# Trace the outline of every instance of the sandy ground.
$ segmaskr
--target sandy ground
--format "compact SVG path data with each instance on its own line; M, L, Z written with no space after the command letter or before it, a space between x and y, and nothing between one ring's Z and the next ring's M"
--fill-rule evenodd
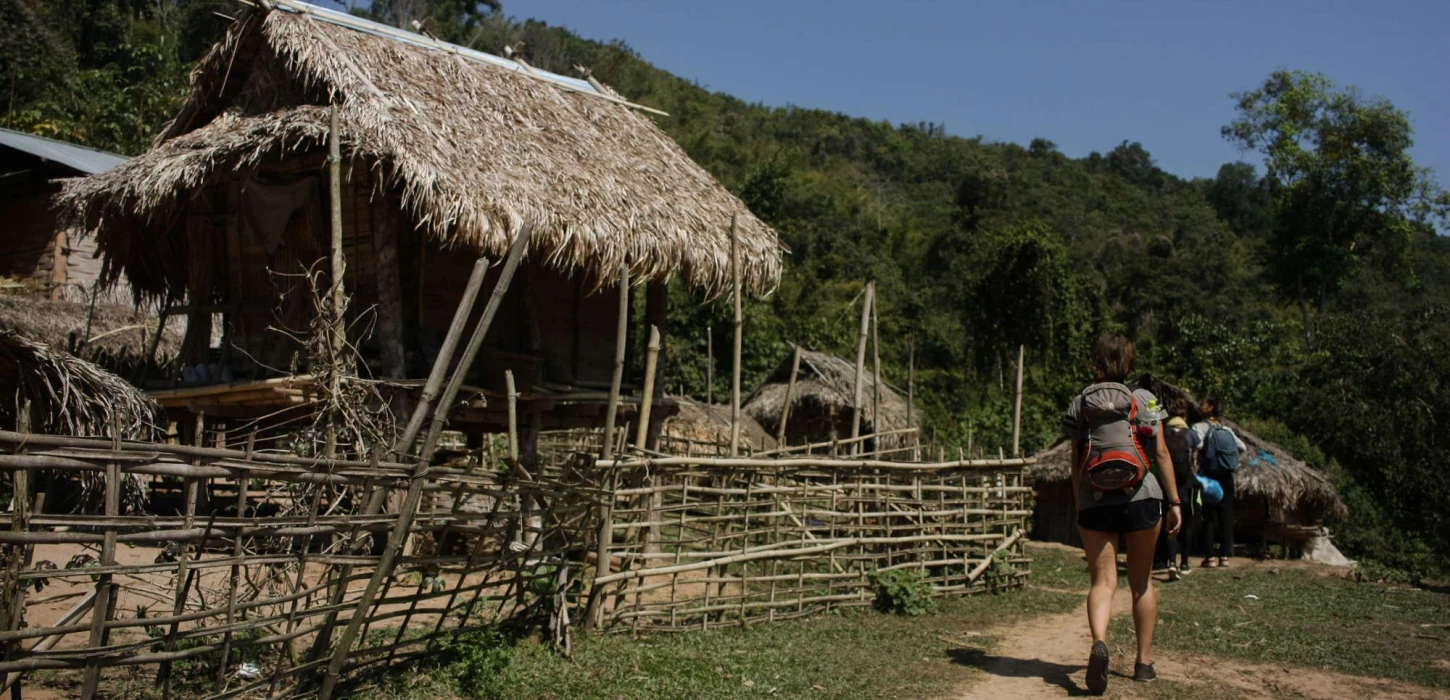
M1080 592L1085 602L1074 613L1033 618L1012 626L987 631L982 635L1000 639L988 652L966 640L950 653L957 662L986 672L986 678L958 689L950 698L973 699L1053 699L1089 695L1085 683L1086 659L1092 641L1087 628L1085 592ZM1446 700L1450 693L1390 680L1361 677L1321 670L1154 650L1154 660L1159 678L1214 689L1226 697L1272 700ZM1114 640L1110 642L1112 661L1107 698L1148 698L1145 686L1131 679L1136 648L1132 640ZM1131 616L1131 596L1124 585L1114 599L1114 616ZM1283 566L1284 562L1264 562L1256 565ZM1216 575L1205 570L1195 575Z

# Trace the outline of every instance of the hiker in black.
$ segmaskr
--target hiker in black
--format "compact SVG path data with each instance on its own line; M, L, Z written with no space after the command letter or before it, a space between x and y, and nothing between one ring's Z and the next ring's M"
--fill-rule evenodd
M1200 402L1199 409L1205 420L1194 425L1193 430L1199 437L1197 456L1199 474L1219 482L1224 493L1220 502L1210 505L1206 500L1202 511L1202 567L1229 567L1233 551L1233 540L1235 489L1233 469L1225 468L1215 456L1232 452L1232 463L1237 464L1237 457L1247 449L1241 439L1222 423L1222 400L1217 396L1211 395ZM1227 442L1233 446L1215 449L1211 443ZM1215 439L1224 435L1231 436L1230 442ZM1215 539L1218 545L1215 563Z
M1188 426L1187 419L1190 406L1188 400L1180 397L1168 403L1169 419L1165 428L1164 440L1171 458L1179 497L1183 504L1183 525L1176 536L1168 536L1165 545L1165 554L1170 580L1175 580L1191 572L1190 557L1196 518L1199 514L1200 487L1195 474L1195 456L1199 443L1197 433Z
M1096 343L1089 365L1098 381L1073 400L1063 420L1063 432L1072 442L1072 483L1079 528L1092 581L1087 604L1092 643L1087 672L1087 690L1101 695L1107 688L1110 655L1106 640L1113 598L1117 585L1117 557L1120 540L1126 540L1128 577L1133 599L1133 618L1138 643L1134 679L1147 682L1157 677L1150 655L1158 608L1150 574L1160 528L1166 526L1170 533L1177 534L1183 517L1174 471L1169 468L1156 477L1149 469L1147 451L1155 452L1159 464L1170 464L1155 396L1145 389L1132 390L1122 384L1131 371L1136 354L1130 341L1119 334L1106 334Z

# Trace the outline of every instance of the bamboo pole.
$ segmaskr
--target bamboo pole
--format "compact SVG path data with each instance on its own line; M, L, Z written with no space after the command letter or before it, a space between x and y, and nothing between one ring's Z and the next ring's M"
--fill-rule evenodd
M511 468L519 462L519 443L517 425L517 405L518 393L516 389L515 381L511 370L505 370L505 377L507 396L507 426L508 448Z
M707 326L707 348L706 385L706 404L707 408L713 406L713 392L714 370L713 345L713 335L711 326Z
M334 101L330 106L328 166L329 174L331 247L330 253L331 311L334 315L331 337L332 358L335 363L343 354L346 341L345 336L346 323L344 317L346 298L344 286L345 266L343 251L341 188L340 130L337 105ZM329 396L334 403L338 398L341 376L339 370L335 368L329 374ZM336 430L330 424L329 431ZM163 669L170 669L168 664Z
M660 332L656 326L651 325L649 341L647 348L644 388L637 428L635 444L637 448L644 449L648 448L646 441L649 430L650 415L653 401L656 382L657 361L661 348Z
M178 556L172 612L173 617L183 613L191 582L188 567L190 560L190 548L188 543L182 542ZM198 490L198 482L196 478L187 478L185 482L184 511L183 529L192 529L195 512ZM162 687L162 698L170 698L172 664L168 661L163 661L159 666L156 682ZM199 447L205 444L205 413L197 413L193 437L193 444ZM180 630L179 623L171 623L165 639L165 651L170 652L175 650L176 636ZM199 459L192 463L200 467ZM205 543L203 538L198 554Z
M7 578L12 590L5 591L10 608L6 626L7 631L20 629L24 618L25 601L27 586L17 578L26 567L26 554L33 548L19 547L11 549L7 563ZM28 470L17 470L13 475L11 531L20 533L29 531L30 482ZM16 423L17 432L29 433L31 425L32 403L28 398L22 402ZM17 642L5 645L5 660L13 660L21 648ZM19 681L19 674L12 674L6 678L6 686ZM26 450L22 444L15 452L22 453ZM21 694L17 685L16 695Z
M863 394L864 368L872 305L874 300L874 281L868 281L865 290L860 322L855 370L852 412L852 426L851 439L860 437L861 409ZM854 453L860 448L852 448Z
M777 449L783 449L786 444L786 431L798 376L802 352L800 344L794 344L791 373L788 381L784 404L782 408L777 430Z
M731 238L731 262L734 334L733 345L731 411L731 436L729 450L731 456L737 456L740 430L740 394L742 347L742 295L741 273L739 259L739 236L736 217L732 215L730 232Z
M882 427L880 420L880 399L881 375L879 345L879 314L873 297L871 326L872 340L871 338L873 360L872 417L872 433L880 431ZM877 440L874 445L875 450L880 450L880 444Z
M907 387L907 427L915 427L914 402L914 358L915 354L914 337L909 339ZM918 432L913 438L912 461L919 459L920 436Z
M410 450L436 398L473 306L482 288L488 266L488 258L480 257L474 264L471 275L434 364L427 379L418 404L415 408L404 431L393 451L401 458Z
M104 573L97 576L96 588L96 602L93 608L88 647L92 649L103 647L108 637L106 627L113 610L117 588L110 573ZM120 509L120 492L122 485L118 462L108 461L106 465L105 496L104 512L107 517L118 517ZM99 658L87 658L80 697L86 700L94 698L98 689L102 666ZM102 545L100 563L102 567L112 567L116 565L115 557L118 534L115 529L106 529ZM122 444L120 423L118 419L112 426L112 450L118 452Z
M1013 457L1020 456L1020 433L1023 392L1025 354L1025 345L1019 345L1019 359L1018 357L1014 396L1013 419Z
M603 459L611 459L614 449L614 434L621 391L627 345L629 306L630 270L627 262L621 264L618 283L618 301L614 364L609 397L607 406L601 453Z
M321 700L330 698L354 642L384 580L390 579L397 558L410 532L422 494L424 475L430 465L439 435L465 377L486 335L496 312L527 247L532 225L526 222L517 235L496 285L466 349L448 383L434 414L399 514L398 523L392 531L374 573L363 592L328 665L319 693Z

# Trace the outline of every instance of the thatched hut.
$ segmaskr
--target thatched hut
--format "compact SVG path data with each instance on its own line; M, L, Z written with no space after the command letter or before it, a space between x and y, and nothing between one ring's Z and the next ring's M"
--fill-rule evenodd
M182 377L209 386L230 378L235 386L185 394L185 405L239 412L222 398L243 382L306 369L306 352L297 338L277 329L306 330L315 315L302 272L331 256L326 159L331 107L336 107L344 162L340 204L351 333L369 373L377 379L418 380L432 364L477 255L500 259L525 227L532 227L527 256L501 306L469 384L497 391L508 368L519 381L523 415L548 418L542 428L597 421L599 399L612 374L619 270L627 265L633 282L647 286L645 319L630 319L633 334L666 323L664 283L676 276L711 295L729 290L733 220L746 292L767 290L780 274L782 250L775 233L688 156L645 114L596 81L579 80L292 0L270 0L245 10L193 74L191 96L152 149L110 172L69 183L60 203L97 236L108 281L125 278L141 298L160 301L188 316L188 334L181 350ZM502 400L458 419L497 426Z
M0 217L6 254L0 257L0 278L40 297L54 299L79 299L89 297L102 266L96 258L94 242L58 221L53 208L53 197L61 191L60 179L103 173L126 161L124 156L12 130L0 128Z
M39 433L76 436L111 436L119 429L122 438L133 440L157 440L165 430L160 407L154 400L124 380L91 363L11 331L0 329L0 426L10 429L21 426L20 416L28 404L28 430ZM74 473L47 474L40 491L47 491L47 510L52 512L81 509L98 509L104 489L103 477L89 471L80 473L77 489L65 486L76 483ZM145 483L133 475L127 477L122 500L127 509L139 509L146 501Z
M1237 543L1264 546L1269 539L1293 547L1311 535L1305 528L1318 528L1326 519L1344 516L1345 507L1328 477L1282 448L1229 421L1223 421L1242 438L1248 448L1236 473L1235 538ZM1036 496L1031 537L1036 540L1059 542L1076 546L1082 544L1077 530L1070 476L1071 446L1068 440L1060 440L1035 456L1036 463L1028 468L1028 478L1035 482Z
M813 443L847 439L851 436L856 376L855 366L845 359L826 353L802 350L799 370L794 389L785 433L787 444ZM883 382L878 388L869 370L862 379L861 435L916 427L916 414L897 390ZM777 433L790 382L793 359L792 352L770 373L745 401L741 410L772 434ZM888 438L882 442L902 442Z
M709 405L685 396L669 397L674 406L674 413L663 420L660 433L662 450L677 454L705 454L717 449L728 449L732 432L730 407L723 405ZM739 438L737 446L742 454L750 450L767 450L776 447L776 441L758 421L742 411Z

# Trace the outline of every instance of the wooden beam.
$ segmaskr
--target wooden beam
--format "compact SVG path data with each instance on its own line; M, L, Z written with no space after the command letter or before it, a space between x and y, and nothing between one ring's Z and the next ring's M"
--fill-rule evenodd
M488 266L488 259L481 256L476 260L470 277L439 352L424 386L422 393L405 429L393 451L400 459L410 450L440 390L444 377L470 315L473 306L481 290Z
M786 443L786 427L788 422L800 365L802 351L800 344L794 344L791 370L784 402L779 420L777 431L777 449L783 448Z

